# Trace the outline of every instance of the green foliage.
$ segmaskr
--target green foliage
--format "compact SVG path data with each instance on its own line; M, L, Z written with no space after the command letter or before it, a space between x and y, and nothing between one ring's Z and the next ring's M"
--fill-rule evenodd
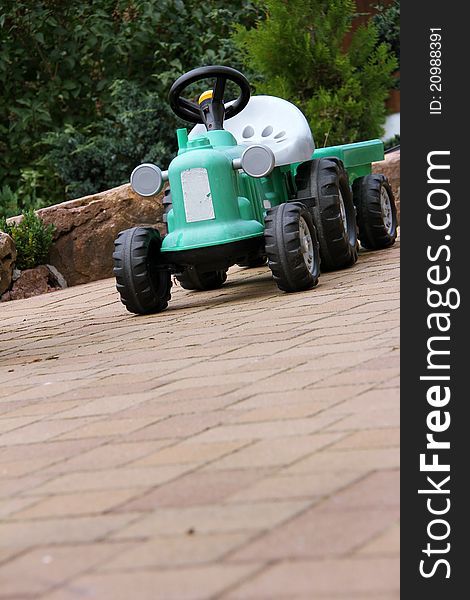
M109 108L109 115L81 129L66 125L63 131L51 134L47 140L50 149L46 156L47 160L52 164L62 181L66 182L66 197L73 198L94 193L101 189L108 189L129 180L130 171L140 162L153 162L166 167L175 151L175 129L178 125L168 103L161 101L157 93L148 91L142 91L137 84L120 80L113 83Z
M208 0L202 3L197 0L84 0L78 2L62 2L58 0L3 0L0 7L0 187L0 204L4 212L12 210L12 192L20 209L31 203L37 205L54 203L77 194L101 191L111 184L124 183L135 164L144 156L153 155L156 162L163 164L160 150L166 158L174 149L174 141L169 142L168 128L177 126L177 119L167 113L167 96L169 87L173 80L187 70L205 64L221 63L240 66L239 56L229 36L233 21L249 25L257 14L252 2L241 0ZM35 171L34 199L20 190L25 173ZM133 96L126 105L125 89ZM152 136L152 140L141 142L145 136Z
M42 208L54 202L54 190L53 186L59 182L56 177L51 178L47 177L41 161L37 161L32 167L27 167L21 170L17 187L14 191L7 183L0 188L0 217L6 218L20 214L26 210ZM49 194L50 202L38 197L37 190L42 190L45 195Z
M384 143L384 150L388 150L395 147L400 145L400 136L401 135L397 134L385 142Z
M399 60L400 58L400 0L393 0L392 4L386 5L382 3L376 6L377 14L373 16L372 20L377 29L379 41L387 43Z
M372 23L353 32L349 48L345 51L345 37L351 28L351 22L355 12L355 1L349 0L265 0L265 18L258 21L254 28L238 25L234 40L243 53L246 64L263 76L257 87L257 92L270 94L286 98L298 106L307 116L318 145L331 145L378 137L383 133L382 125L385 119L385 101L393 81L391 75L397 65L396 59L385 43L378 43L378 31Z
M19 224L7 224L5 218L0 218L0 230L9 234L15 242L17 253L16 267L20 269L29 269L44 263L46 261L53 238L55 226L51 224L46 226L33 210L30 209L25 212L22 219Z

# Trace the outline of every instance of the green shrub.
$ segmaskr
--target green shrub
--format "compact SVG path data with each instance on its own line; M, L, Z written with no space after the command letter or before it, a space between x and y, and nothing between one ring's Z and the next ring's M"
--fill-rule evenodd
M393 0L391 4L385 5L381 3L376 6L377 12L372 18L373 24L376 26L379 38L379 42L384 42L388 44L392 51L397 57L399 62L400 56L400 0Z
M113 84L110 102L107 108L109 115L86 127L78 128L69 125L61 132L50 134L47 140L49 148L45 158L65 185L65 197L69 199L91 194L120 185L128 181L133 168L143 162L153 162L165 169L176 151L176 142L175 129L181 125L167 103L162 101L156 92L142 90L136 83L118 80Z
M97 192L126 181L133 167L145 156L153 156L160 165L174 148L168 141L167 126L182 126L181 121L167 115L168 91L173 80L187 70L205 64L229 64L240 67L239 55L229 36L233 22L248 24L254 20L257 10L250 0L149 0L82 0L78 2L60 2L56 0L3 0L0 9L0 190L7 186L17 198L16 205L6 189L0 195L0 206L5 214L19 214L23 208L35 208L85 194ZM20 190L22 175L29 170L37 173L30 199ZM127 108L118 88L127 85L133 97Z
M5 218L0 218L0 230L10 235L15 242L17 253L16 267L19 269L29 269L42 264L46 261L53 238L55 227L53 224L45 225L32 209L25 212L22 219L19 223L7 224Z
M257 86L257 92L275 95L291 101L304 111L319 146L345 143L382 136L385 117L385 101L393 82L392 74L397 65L397 60L386 44L379 44L377 29L371 22L352 33L348 49L345 36L350 32L356 9L354 0L264 0L266 14L264 20L259 20L255 27L238 26L234 39L236 43L244 53L246 64L263 77Z

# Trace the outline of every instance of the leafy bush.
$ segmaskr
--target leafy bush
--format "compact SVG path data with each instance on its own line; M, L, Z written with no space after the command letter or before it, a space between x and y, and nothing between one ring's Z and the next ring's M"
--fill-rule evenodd
M5 218L0 218L0 230L10 235L15 243L17 251L17 256L16 265L18 269L29 269L44 263L46 261L53 238L55 227L53 224L45 225L33 210L28 210L24 214L20 223L7 224Z
M54 203L55 198L54 191L54 184L57 190L57 177L46 177L46 173L44 168L39 162L33 167L21 170L18 185L14 191L7 183L0 190L0 217L9 217L18 215L27 210L32 209L37 209ZM45 200L45 198L38 198L37 193L40 189L50 201ZM47 178L47 182L43 181Z
M161 101L157 93L141 90L137 83L118 80L113 84L108 116L84 128L76 128L70 125L61 132L50 134L46 141L50 148L45 157L65 184L65 193L67 198L75 198L119 185L129 180L129 176L133 168L141 162L153 162L165 169L176 150L175 130L179 125L168 104Z
M144 156L153 156L160 164L174 149L174 142L169 142L167 129L181 123L167 114L167 96L170 83L185 71L200 65L219 63L240 66L239 55L229 36L233 21L249 25L254 19L258 11L250 0L208 0L202 3L197 0L84 0L78 2L60 2L56 0L2 0L0 11L0 187L3 191L0 201L4 214L14 215L15 207L48 205L70 197L99 191L127 180L130 171ZM20 189L23 174L28 170L37 173L31 203ZM132 96L126 104L124 89ZM9 193L17 194L17 205Z
M319 145L331 145L378 137L383 133L382 125L385 119L385 100L393 83L392 74L397 65L397 60L385 43L378 43L378 32L372 22L352 33L350 46L346 49L345 35L350 31L352 19L355 13L355 1L349 0L265 0L265 20L259 20L254 28L238 25L234 39L239 48L244 52L245 62L253 70L261 74L263 79L257 84L257 91L286 98L298 106L306 115Z

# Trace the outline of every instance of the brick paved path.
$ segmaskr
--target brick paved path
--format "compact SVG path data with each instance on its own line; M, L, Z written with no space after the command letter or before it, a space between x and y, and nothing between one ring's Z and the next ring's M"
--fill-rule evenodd
M106 280L23 301L0 305L1 329L0 350L0 598L131 600L244 600L331 599L390 600L398 598L398 372L398 281L398 244L391 250L362 254L354 269L322 275L318 289L289 295L277 291L266 268L251 270L235 269L224 289L200 294L174 287L169 311L149 317L132 317L117 300L113 280Z

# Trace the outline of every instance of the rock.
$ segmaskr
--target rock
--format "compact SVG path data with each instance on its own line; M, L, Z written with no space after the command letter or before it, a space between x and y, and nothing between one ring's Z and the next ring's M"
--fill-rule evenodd
M67 283L65 279L61 273L57 270L57 268L52 265L46 264L48 265L44 265L48 268L50 274L50 278L54 283L56 288L64 289L68 287Z
M110 190L48 207L37 211L45 224L53 223L56 227L53 244L47 261L61 272L70 286L112 276L112 256L114 249L114 241L120 231L138 225L150 225L162 228L162 216L163 212L162 201L163 194L145 198L134 193L128 184ZM21 217L16 217L12 220L18 221Z
M7 234L3 232L0 232L0 295L1 295L8 290L11 284L13 275L14 265L17 255L16 247L12 238Z
M55 277L46 265L42 265L31 269L23 270L18 278L13 284L11 290L2 296L2 301L22 299L54 291L60 288ZM59 278L63 278L59 272Z
M387 176L393 191L397 208L397 212L398 222L400 222L400 149L385 155L385 160L379 162L373 163L372 168L373 173L382 173Z

